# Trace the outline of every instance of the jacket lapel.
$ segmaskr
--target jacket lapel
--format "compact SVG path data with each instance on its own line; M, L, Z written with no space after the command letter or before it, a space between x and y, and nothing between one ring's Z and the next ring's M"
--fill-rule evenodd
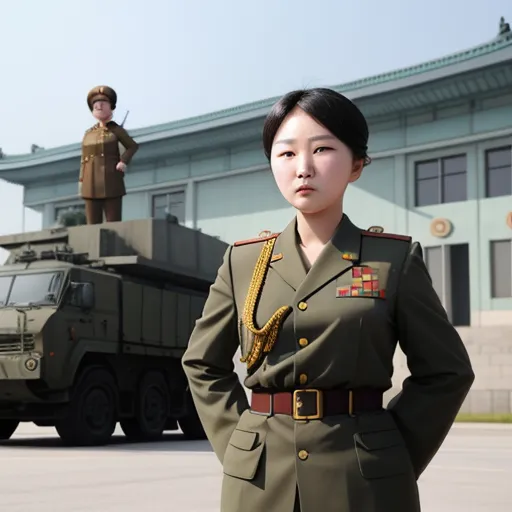
M361 239L361 230L354 225L345 214L332 238L326 245L321 253L300 285L297 289L297 300L303 300L354 266L358 261L360 257Z
M273 255L270 266L295 292L306 277L306 271L299 251L300 249L297 242L296 227L296 218L294 218L277 238L274 248Z

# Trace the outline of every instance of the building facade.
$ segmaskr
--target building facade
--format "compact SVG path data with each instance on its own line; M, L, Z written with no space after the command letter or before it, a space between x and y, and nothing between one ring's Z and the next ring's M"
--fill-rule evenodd
M464 409L482 412L512 412L512 34L508 32L478 47L415 66L333 87L355 101L369 120L371 165L364 169L362 178L348 188L344 209L354 222L364 228L377 224L389 232L408 234L422 243L431 277L453 323L459 328L474 363L477 379ZM281 231L295 213L278 193L262 149L261 134L263 119L276 97L199 117L130 131L141 146L126 175L127 195L124 200L123 218L164 217L168 212L177 216L180 222L230 242L255 236L262 230ZM80 143L24 155L0 158L0 178L25 186L24 204L42 213L44 227L55 225L62 210L84 207L77 195ZM407 373L404 354L397 356L395 380L398 386Z

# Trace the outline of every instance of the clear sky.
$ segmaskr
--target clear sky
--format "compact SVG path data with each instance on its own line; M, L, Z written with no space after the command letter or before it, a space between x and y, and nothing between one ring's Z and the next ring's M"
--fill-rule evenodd
M298 87L333 85L429 60L483 43L497 36L500 15L512 24L512 0L487 0L483 2L468 0L351 0L112 0L17 0L1 2L0 19L1 76L0 85L0 146L5 154L28 153L33 143L46 148L79 142L85 130L94 123L86 104L86 94L91 87L101 84L112 85L118 93L117 120L130 110L126 126L130 129L171 121L281 94ZM23 222L22 188L0 181L0 234L40 228L40 216L26 209Z

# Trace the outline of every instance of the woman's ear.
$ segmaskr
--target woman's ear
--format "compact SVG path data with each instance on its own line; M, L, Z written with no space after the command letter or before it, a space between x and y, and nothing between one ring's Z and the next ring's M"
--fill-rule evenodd
M354 159L353 164L352 171L350 177L350 182L353 182L357 180L361 175L364 167L364 163L365 163L364 159Z

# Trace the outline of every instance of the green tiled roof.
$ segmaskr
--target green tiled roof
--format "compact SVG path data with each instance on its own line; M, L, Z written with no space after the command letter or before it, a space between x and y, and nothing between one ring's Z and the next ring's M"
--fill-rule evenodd
M512 33L508 33L486 43L457 53L412 66L334 86L332 88L343 93L365 90L365 88L398 81L409 77L420 76L425 73L446 68L494 53L508 47L512 47ZM156 135L164 132L177 130L232 118L240 117L245 118L262 113L276 101L279 97L273 97L197 116L166 123L130 130L132 136L136 137ZM0 161L0 173L3 164L14 163L23 161L30 165L30 161L37 161L42 158L50 158L55 155L60 155L79 149L78 143L39 151L32 154L5 156ZM449 75L449 68L445 74Z
M506 37L498 38L487 43L467 50L412 66L334 86L331 87L339 92L344 93L401 79L457 64L495 52L507 46L512 46L512 33ZM273 97L202 115L132 131L138 135L144 135L160 131L164 131L181 128L210 121L267 108L271 106L280 97Z

